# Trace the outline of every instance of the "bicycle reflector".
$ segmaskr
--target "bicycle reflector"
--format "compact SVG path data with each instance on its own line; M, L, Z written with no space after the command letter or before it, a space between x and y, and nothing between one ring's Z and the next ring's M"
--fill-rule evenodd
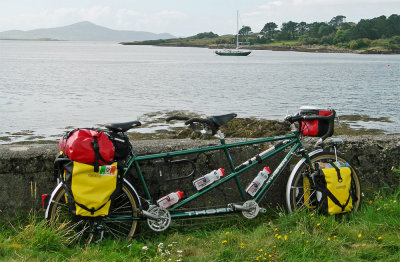
M49 200L49 195L47 194L43 194L42 197L42 207L43 209L47 209L48 204Z

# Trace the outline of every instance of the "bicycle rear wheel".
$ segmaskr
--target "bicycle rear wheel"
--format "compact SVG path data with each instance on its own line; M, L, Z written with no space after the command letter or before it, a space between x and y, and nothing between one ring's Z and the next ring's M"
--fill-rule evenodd
M56 193L53 200L50 204L49 209L49 216L48 218L52 227L57 228L62 228L66 235L68 242L86 242L84 243L99 242L104 238L123 239L130 240L136 231L137 220L132 219L138 216L137 204L138 202L136 195L128 184L124 182L122 189L115 198L109 212L109 216L105 217L98 217L94 218L75 216L69 210L68 204L66 201L66 193L64 188L60 187Z
M316 209L316 192L315 187L311 179L310 166L304 158L295 167L288 180L286 191L286 197L287 207L289 212L295 212L302 209ZM360 205L361 197L361 189L359 179L356 170L342 157L338 155L337 160L348 164L352 172L351 192L353 204L353 212L357 211ZM322 151L310 156L311 164L318 162L332 162L336 161L336 156L332 153Z

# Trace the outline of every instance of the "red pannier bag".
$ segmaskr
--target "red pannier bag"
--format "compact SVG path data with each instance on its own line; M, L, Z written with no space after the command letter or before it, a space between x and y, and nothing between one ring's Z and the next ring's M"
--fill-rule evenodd
M59 141L59 147L61 151L68 156L71 160L95 166L95 171L99 165L108 165L113 162L114 159L115 149L113 144L106 133L92 129L76 129L66 133Z
M304 120L306 121L302 121L301 126L302 134L305 136L310 136L321 137L327 133L329 128L329 120ZM311 116L313 115L318 116L328 116L332 115L333 111L331 110L306 109L301 111L301 114Z

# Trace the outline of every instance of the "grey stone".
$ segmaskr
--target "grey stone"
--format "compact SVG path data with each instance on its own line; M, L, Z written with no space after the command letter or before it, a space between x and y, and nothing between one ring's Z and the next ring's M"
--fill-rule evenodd
M59 151L57 144L34 144L30 145L1 145L0 150L0 216L18 211L41 210L41 194L50 193L57 184L53 174L53 162ZM357 170L364 194L372 194L382 187L397 188L399 184L399 177L391 168L398 168L400 163L400 135L384 135L380 136L342 136L345 143L339 147L339 151ZM188 155L187 159L194 161L196 171L193 177L175 181L161 183L157 177L157 162L164 161L163 159L140 161L142 171L151 193L155 200L164 195L178 190L185 191L185 197L197 192L191 183L194 179L220 167L225 168L229 174L230 168L222 151L214 151L205 153ZM193 140L189 139L177 140L158 140L132 141L136 156L161 153L186 149L218 145L220 140ZM224 205L234 202L242 201L235 180L233 179L185 206L186 207L194 207ZM283 205L286 180L297 159L293 159L281 176L277 179L265 196L262 205ZM236 166L263 150L267 146L263 144L230 149L233 160ZM239 176L241 185L244 189L262 167L258 166L250 169ZM172 173L173 178L189 175L191 171L191 165L186 162L174 166ZM127 178L144 198L144 193L135 170L131 170ZM285 152L281 153L265 161L265 165L274 169L279 163ZM313 145L317 139L310 139L304 144L309 151L314 150ZM247 140L249 139L227 139L227 143Z

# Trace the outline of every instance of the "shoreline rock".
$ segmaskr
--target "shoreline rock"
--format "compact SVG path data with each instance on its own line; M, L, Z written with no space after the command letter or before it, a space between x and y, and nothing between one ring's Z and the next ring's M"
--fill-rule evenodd
M318 53L343 53L366 54L400 54L400 50L379 49L373 48L368 49L364 50L356 50L337 48L328 47L322 46L317 47L311 46L289 46L291 45L283 46L272 46L256 45L252 45L244 48L244 49L255 50L285 51L305 52ZM162 43L158 44L151 44L152 46L167 47L194 47L201 48L218 49L222 49L226 48L228 49L237 48L233 45L215 45L199 44L199 45L183 43L175 44L177 43ZM122 42L119 44L126 45L150 45L132 42Z

